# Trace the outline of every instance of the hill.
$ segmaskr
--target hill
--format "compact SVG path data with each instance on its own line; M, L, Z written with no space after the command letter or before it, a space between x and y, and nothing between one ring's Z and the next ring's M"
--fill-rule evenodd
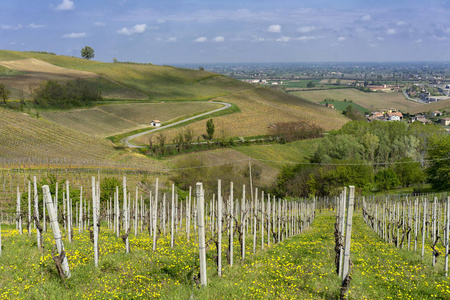
M48 167L63 165L95 166L116 167L118 166L123 167L124 163L129 167L135 167L140 169L144 169L150 166L161 166L161 163L149 160L143 156L125 151L118 151L111 142L91 136L69 128L58 125L40 118L24 113L13 111L0 107L0 164L7 165L11 164L18 165L44 165Z
M350 120L338 112L320 105L286 93L268 88L262 87L254 87L251 89L238 92L225 96L217 98L216 100L235 104L240 108L241 112L214 118L216 137L225 138L233 137L267 135L271 133L271 126L276 123L281 122L286 122L305 121L319 126L327 131L339 128ZM192 129L196 136L200 136L205 133L206 124L206 120L202 120L185 126L184 128L176 128L165 130L164 133L170 140L175 137L178 133L186 128ZM137 144L148 144L148 134L131 141Z
M182 69L169 66L160 66L143 64L106 63L50 54L30 52L21 52L0 50L0 65L8 66L12 69L27 73L22 75L0 76L0 83L11 84L11 80L20 81L27 79L31 76L35 80L40 77L44 80L62 80L73 79L76 73L80 75L91 74L93 78L100 77L104 79L95 81L101 88L102 92L107 92L113 86L116 90L116 98L133 99L140 99L144 98L156 100L190 100L209 99L227 94L231 91L248 88L247 84L213 73L188 69ZM12 86L16 89L24 90L31 84L35 86L40 82L32 81L19 87ZM40 63L39 71L34 67ZM134 91L135 95L129 95L130 91ZM106 93L106 97L114 97ZM68 73L74 76L68 78ZM54 67L48 67L49 63Z

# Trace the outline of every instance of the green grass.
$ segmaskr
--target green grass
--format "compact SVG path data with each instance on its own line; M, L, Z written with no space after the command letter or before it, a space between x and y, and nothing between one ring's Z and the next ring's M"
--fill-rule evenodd
M167 66L133 64L111 63L105 63L72 57L40 53L20 52L0 50L0 60L14 60L18 59L35 58L65 68L92 72L107 77L129 89L139 93L145 94L147 98L159 100L188 100L209 99L229 94L231 91L238 90L251 86L234 79L208 72L189 69L184 69ZM99 82L99 88L104 90L109 87L110 83ZM220 79L214 80L215 76ZM128 90L124 97L130 92ZM120 89L117 86L113 89ZM139 98L143 98L141 94Z
M321 102L319 103L325 105L326 103L331 104L333 104L335 109L339 111L344 111L346 110L348 106L352 106L354 110L355 109L359 111L364 114L369 111L367 109L355 103L346 101L329 101L325 102Z
M316 88L322 86L321 82L320 84L321 79L313 79L309 80L299 80L287 81L283 81L282 87L283 86L287 88L307 88L307 84L310 82L312 82L314 83ZM325 87L328 85L324 85Z
M288 162L301 163L309 162L309 159L314 153L321 140L322 139L311 139L307 140L303 140L285 144L280 144L258 145L234 147L234 149L257 160L261 160L263 163L281 170L286 165L291 165L293 164Z
M50 253L53 242L49 232L44 235L44 249L42 253L37 250L35 236L29 238L27 234L19 236L13 226L3 226L2 236L4 248L0 260L0 293L3 298L31 299L36 298L58 299L103 298L219 299L336 299L339 295L341 281L335 272L334 257L334 211L319 211L312 225L301 234L269 247L265 245L266 250L252 254L251 238L246 244L246 261L240 262L237 239L235 241L235 264L231 267L226 264L225 251L228 245L225 238L223 246L223 276L219 278L213 261L214 243L207 253L207 266L208 286L198 288L192 279L192 275L199 272L197 238L193 232L189 243L181 230L177 235L174 249L170 249L170 236L161 237L158 242L158 251L153 253L151 239L145 231L136 238L132 234L130 238L131 254L125 254L123 242L103 226L100 236L100 256L98 268L94 267L92 248L87 232L80 235L75 228L74 241L71 245L63 238L72 275L64 285L56 273ZM351 259L353 264L351 269L352 279L347 299L430 299L435 298L448 299L450 279L443 277L441 257L437 267L431 267L431 251L427 247L425 261L421 260L419 255L405 249L398 249L384 242L364 223L360 212L355 212L352 234Z

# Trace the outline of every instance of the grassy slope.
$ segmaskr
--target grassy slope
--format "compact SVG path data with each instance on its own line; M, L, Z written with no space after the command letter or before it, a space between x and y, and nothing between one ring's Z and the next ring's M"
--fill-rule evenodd
M301 163L308 162L310 157L313 155L321 139L311 139L309 140L304 140L281 145L281 144L258 145L234 147L236 150L257 160L260 160L264 163L280 170L286 165L292 165L292 163Z
M335 105L334 106L334 110L335 109L342 112L346 110L348 106L352 106L353 109L355 109L364 114L364 113L368 111L367 109L357 104L352 102L334 101L329 101L327 102L320 102L321 104L326 105L326 103Z
M129 88L145 94L151 99L157 99L161 100L168 99L208 99L226 94L228 90L216 87L212 84L202 85L201 82L209 78L220 77L219 75L207 72L202 72L195 70L177 68L165 66L141 65L137 64L105 63L64 56L45 54L7 51L2 50L0 53L0 60L9 60L31 58L35 58L65 68L92 72L104 76Z
M241 112L214 118L215 132L215 137L232 137L265 135L270 134L270 125L280 122L306 121L319 126L327 130L338 129L349 120L337 111L329 109L323 106L291 95L286 93L267 88L255 87L255 88L232 94L216 99L218 100L235 104L241 109ZM192 129L196 136L200 136L205 133L206 123L206 119L186 126L184 127ZM184 129L176 128L163 131L170 141L179 131ZM147 144L148 138L146 135L134 140L138 143Z
M406 110L408 113L413 114L423 113L430 112L436 110L440 110L448 108L450 108L450 99L445 99L447 100L444 100L427 104L424 104L416 107L410 108Z
M379 109L385 109L394 108L403 110L420 105L419 103L411 101L405 99L401 93L367 93L354 89L333 89L329 90L309 91L292 92L292 94L303 98L313 102L321 102L327 99L337 100L338 101L351 100L355 103L370 110Z

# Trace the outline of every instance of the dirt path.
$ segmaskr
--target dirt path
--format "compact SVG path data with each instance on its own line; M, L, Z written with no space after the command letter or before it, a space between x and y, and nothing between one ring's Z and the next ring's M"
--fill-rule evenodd
M224 110L232 106L231 105L230 103L222 102L209 102L211 103L224 105L223 107L204 113L179 121L166 125L159 127L143 132L129 136L121 140L122 143L125 143L126 146L132 148L143 148L146 146L140 146L130 143L130 139L131 140L140 136L148 134L148 133L157 131L175 126L198 118Z

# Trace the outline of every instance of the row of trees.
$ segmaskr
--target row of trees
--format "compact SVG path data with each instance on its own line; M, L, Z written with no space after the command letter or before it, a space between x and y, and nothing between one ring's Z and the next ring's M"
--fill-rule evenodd
M429 182L434 190L450 190L450 136L441 130L439 126L415 123L408 125L398 122L350 122L340 130L331 133L323 139L312 159L310 164L302 164L284 169L279 176L275 189L278 195L296 195L307 196L313 194L321 196L337 195L340 187L353 184L359 192L368 193L374 190L388 190L401 186L407 187L411 185Z
M54 81L47 81L34 91L34 101L36 105L45 108L59 108L61 109L73 107L86 106L91 104L96 101L99 101L103 99L100 93L95 86L95 85L85 80L78 79L76 80L67 82L65 85Z

